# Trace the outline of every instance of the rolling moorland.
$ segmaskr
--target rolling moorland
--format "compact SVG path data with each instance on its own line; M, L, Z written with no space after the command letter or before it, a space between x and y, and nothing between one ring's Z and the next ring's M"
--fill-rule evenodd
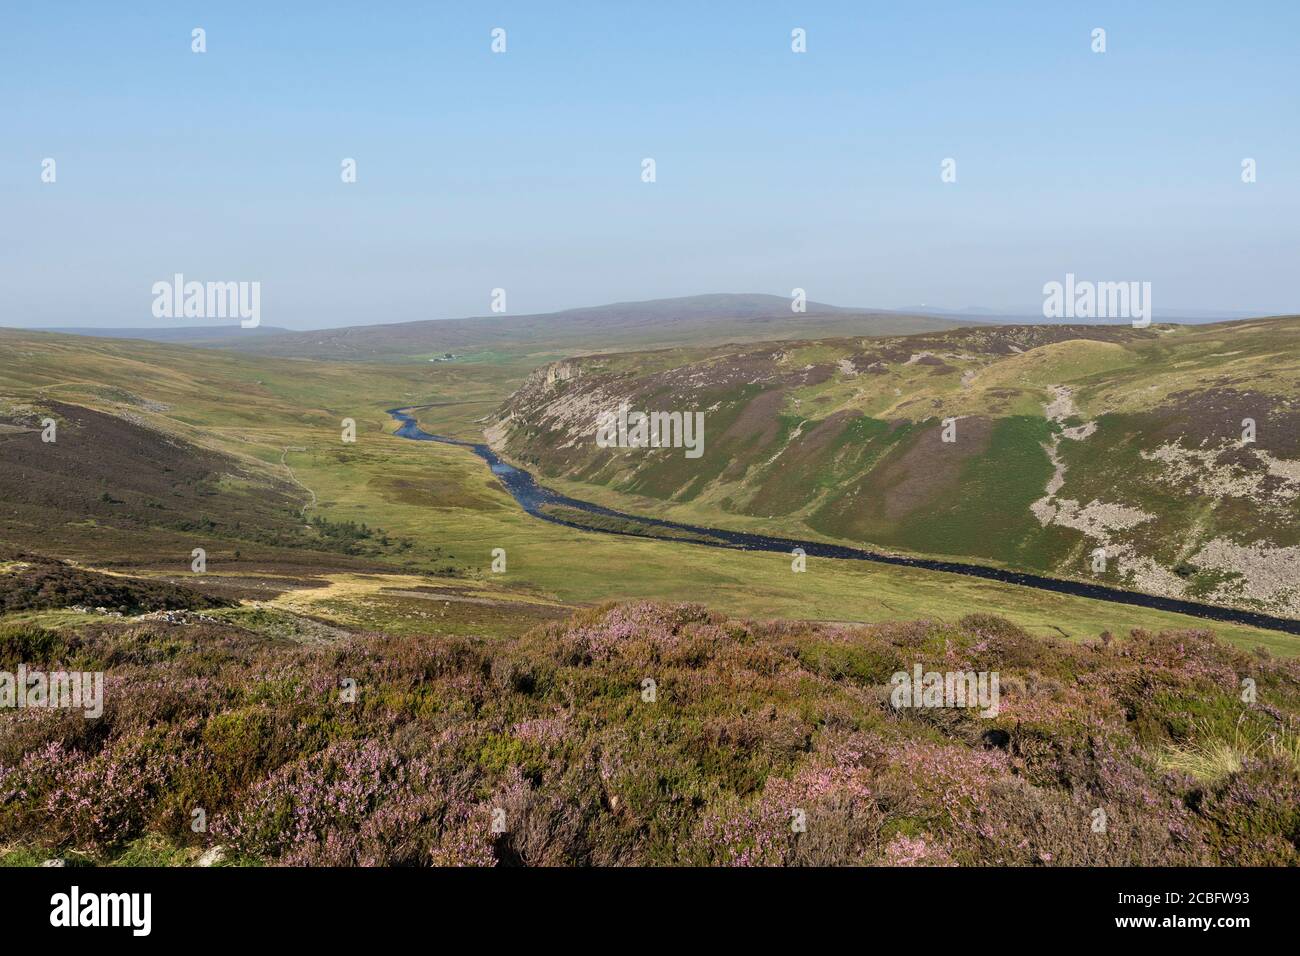
M760 294L715 294L613 304L534 315L495 314L461 319L432 320L337 328L306 332L256 328L130 330L133 336L196 346L237 350L263 355L338 361L423 361L454 353L461 362L494 362L526 355L534 365L548 357L559 358L591 351L595 342L604 350L752 341L788 337L794 327L804 335L844 335L870 328L874 334L897 334L948 329L978 324L978 320L878 310L848 308L807 301L804 313L792 313L790 298Z
M957 415L962 423L1022 418L1045 456L1059 430L1094 431L1055 441L1066 475L1053 502L1091 500L1067 482L1087 472L1070 452L1104 433L1102 404L1158 382L1152 371L1097 363L1082 335L1010 341L1044 370L1041 386L1003 367L995 330L969 329L853 342L847 357L830 340L737 348L706 345L571 360L540 401L537 342L476 361L429 363L424 355L328 361L141 342L0 330L0 671L24 664L106 671L104 718L48 710L0 714L0 861L189 864L216 845L227 863L350 864L871 863L889 864L1296 863L1300 832L1296 728L1300 702L1293 636L914 569L810 560L806 574L792 574L788 557L597 534L532 519L466 450L394 438L386 408L417 405L423 428L478 441L486 428L515 460L555 472L554 485L641 511L840 539L849 519L821 530L775 486L766 505L749 506L766 483L754 467L685 495L656 457L646 468L577 473L517 427L527 402L540 410L618 376L635 406L655 375L730 363L781 395L778 454L798 440L788 407L805 416L804 436L842 410L888 423ZM998 718L891 707L888 674L914 665L1001 669L1004 701ZM1283 394L1286 324L1253 340L1252 388ZM1135 352L1213 328L1168 332L1100 329L1095 343ZM854 394L878 380L866 368L879 360L918 404L904 411ZM741 450L711 418L704 462ZM1259 447L1279 462L1293 456L1269 441L1270 406L1259 414ZM1074 408L1049 419L1050 386L1067 387ZM829 379L782 377L795 364L836 367ZM1229 532L1229 514L1207 507L1205 529ZM1242 679L1256 681L1259 704L1240 701ZM874 473L841 460L836 480ZM807 833L792 833L789 812L807 811ZM58 421L58 441L41 442L43 419ZM356 443L340 440L342 418L356 420ZM508 570L492 573L494 547L507 550ZM211 822L205 833L189 827L195 807ZM340 699L343 678L360 688L354 703ZM191 570L191 549L205 549L207 568ZM1204 367L1186 374L1192 388L1211 380ZM1099 806L1110 821L1104 834L1090 828ZM840 383L841 356L862 372ZM509 825L494 834L490 817L502 807ZM1115 384L1089 390L1088 369ZM961 371L936 373L928 352ZM657 700L643 700L645 678L657 681ZM807 448L814 471L832 461ZM1014 427L1008 446L1030 454Z
M486 432L494 448L572 496L661 518L985 562L1118 585L1149 593L1297 616L1300 607L1300 319L1287 318L1194 327L1004 326L897 337L818 340L590 356L551 365L530 377L494 417ZM706 454L694 461L677 449L596 448L591 438L597 415L622 403L633 409L705 411ZM952 442L942 441L945 419L953 421ZM1094 567L1097 549L1104 549L1105 567Z

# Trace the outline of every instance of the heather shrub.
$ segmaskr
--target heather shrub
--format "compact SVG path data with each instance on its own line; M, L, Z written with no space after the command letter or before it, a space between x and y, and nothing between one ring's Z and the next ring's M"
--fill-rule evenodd
M63 634L28 623L0 624L0 668L13 669L22 663L31 666L63 660L68 650L68 640Z
M968 665L977 670L983 665L993 666L1010 671L1035 670L1042 673L1060 672L1068 669L1075 649L1066 645L1048 643L1006 620L992 615L974 614L961 618L957 639L964 649Z
M167 785L178 759L168 746L167 733L155 732L149 735L120 740L92 755L56 749L44 755L38 773L48 776L41 803L54 842L95 850L114 845L142 832L151 821L151 811Z
M787 777L771 776L759 795L746 801L731 796L703 815L684 862L740 866L868 864L877 861L885 816L881 811L870 760L864 760L872 744L856 737Z
M1294 864L1300 839L1300 666L1224 647L1205 632L1143 633L1095 644L1041 638L988 616L856 627L729 621L696 606L640 603L589 609L516 638L398 637L368 632L313 646L219 621L105 620L72 631L0 628L0 652L18 660L97 661L107 670L104 714L96 721L62 710L0 712L0 842L95 857L177 858L168 848L224 843L238 860L286 865L971 865ZM996 718L954 708L893 708L888 678L919 663L929 670L999 670L1002 694ZM1239 696L1245 676L1256 682L1259 701L1247 706ZM206 811L211 833L190 830L193 809ZM341 679L356 680L356 701L340 700Z
M878 646L842 637L838 640L828 641L807 640L797 651L799 663L813 673L836 680L844 680L865 686L887 684L892 674L906 666L904 658L895 648Z
M1294 766L1283 760L1267 759L1248 759L1246 767L1231 776L1219 787L1193 793L1189 801L1198 817L1210 825L1206 829L1212 850L1219 861L1228 865L1300 865L1300 784Z
M318 753L287 764L253 787L232 815L218 821L216 831L240 851L254 856L285 857L287 862L314 862L332 865L354 862L356 838L360 825L383 801L410 787L406 764L396 752L376 741L361 742L339 742Z
M0 613L32 609L66 608L74 606L103 607L125 611L151 611L164 609L211 608L229 606L231 601L209 596L189 588L161 581L116 576L79 568L61 561L33 554L17 553L18 565L0 577Z

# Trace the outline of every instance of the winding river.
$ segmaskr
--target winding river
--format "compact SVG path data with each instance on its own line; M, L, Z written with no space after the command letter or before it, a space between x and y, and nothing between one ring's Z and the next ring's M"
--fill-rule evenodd
M989 566L891 554L852 547L699 526L629 514L566 496L540 485L529 472L506 464L487 444L478 444L424 432L410 412L431 406L424 405L390 409L387 413L400 424L394 434L405 439L436 442L463 447L481 457L526 513L543 520L591 532L667 540L673 539L635 531L592 527L564 519L545 510L549 507L566 508L693 536L684 543L741 550L789 553L800 547L807 556L882 563L957 574L1121 604L1125 604L1300 635L1300 621L1282 617L1121 589L1099 584L1053 578Z

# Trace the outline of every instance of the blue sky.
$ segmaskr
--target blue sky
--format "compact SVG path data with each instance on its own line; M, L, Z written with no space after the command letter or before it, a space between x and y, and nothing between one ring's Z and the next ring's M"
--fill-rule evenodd
M1268 313L1300 311L1294 278L1300 270L1300 4L1264 3L605 3L7 3L0 16L0 325L151 326L152 318L150 285L181 271L187 279L261 281L263 324L301 328L487 314L492 288L505 287L512 314L700 292L806 290L815 301L878 307L1037 307L1043 283L1072 272L1084 279L1152 281L1156 316L1186 309ZM340 182L342 158L358 160L358 183ZM490 52L492 28L507 29L508 53ZM807 29L808 53L790 52L792 28ZM191 28L207 30L207 53L191 53ZM1241 183L1242 158L1257 160L1258 182ZM1107 53L1091 52L1092 28L1107 29ZM656 159L657 183L640 182L642 158ZM57 183L40 182L43 158L57 160ZM957 182L941 183L940 162L956 159Z

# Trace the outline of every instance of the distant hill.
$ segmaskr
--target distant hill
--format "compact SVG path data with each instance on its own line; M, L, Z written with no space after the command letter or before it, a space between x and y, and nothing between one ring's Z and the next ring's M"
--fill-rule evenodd
M80 334L146 339L211 348L225 348L265 355L336 360L430 360L451 353L459 358L476 353L555 356L601 351L686 345L702 345L836 335L881 335L944 330L977 323L969 320L807 303L807 312L793 313L789 298L760 294L715 294L614 304L533 315L492 315L469 318L355 326L302 332L271 328L244 330L236 326L182 329L63 329Z
M1077 320L1044 318L1041 303L999 308L972 306L957 309L944 308L921 305L902 307L895 311L1000 324L1068 324ZM1181 324L1208 324L1259 317L1262 313L1255 311L1231 310L1212 310L1181 308L1167 308L1162 305L1157 316L1158 322Z

